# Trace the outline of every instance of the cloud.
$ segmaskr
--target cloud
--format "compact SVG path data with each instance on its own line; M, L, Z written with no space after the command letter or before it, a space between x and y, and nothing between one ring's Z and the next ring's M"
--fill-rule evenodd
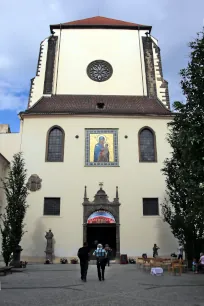
M1 37L0 62L0 109L11 109L15 110L20 107L25 108L27 104L26 96L29 91L30 79L35 76L40 42L46 37L50 35L49 25L99 15L153 26L152 33L159 41L163 63L165 78L169 81L170 89L170 96L174 98L180 92L179 83L179 77L178 73L180 69L186 66L188 53L187 43L195 38L197 32L202 29L203 24L204 0L196 0L196 3L188 0L153 0L85 0L36 0L31 2L27 0L11 0L9 1L1 1L0 19Z
M4 81L0 81L0 111L7 110L13 110L18 111L26 108L27 102L27 94L24 89L25 88L16 87L13 85L9 83Z
M23 94L19 96L15 96L15 94L1 94L0 92L0 111L5 110L15 110L16 112L20 112L19 111L26 108L27 100L27 96L23 95Z
M8 56L4 55L1 55L0 53L0 69L1 71L11 69L12 65L12 61Z

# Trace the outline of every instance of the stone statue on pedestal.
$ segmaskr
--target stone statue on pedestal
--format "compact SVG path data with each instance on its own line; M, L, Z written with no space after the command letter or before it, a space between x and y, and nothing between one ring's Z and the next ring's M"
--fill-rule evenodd
M49 260L51 264L53 261L53 238L54 236L51 230L51 228L48 233L47 231L45 237L47 240L47 244L45 252L46 254L46 261Z

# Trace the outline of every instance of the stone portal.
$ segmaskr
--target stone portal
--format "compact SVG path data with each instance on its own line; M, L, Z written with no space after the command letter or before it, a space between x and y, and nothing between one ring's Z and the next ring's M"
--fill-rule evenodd
M118 187L116 187L116 196L113 201L109 201L108 197L106 193L103 189L103 184L101 183L99 184L100 188L95 195L93 201L89 201L87 194L87 188L85 185L83 208L83 240L89 242L90 247L94 247L93 243L101 243L103 244L108 243L113 250L113 254L118 260L120 257L120 233L119 210L120 204L118 194ZM100 241L96 241L99 239Z

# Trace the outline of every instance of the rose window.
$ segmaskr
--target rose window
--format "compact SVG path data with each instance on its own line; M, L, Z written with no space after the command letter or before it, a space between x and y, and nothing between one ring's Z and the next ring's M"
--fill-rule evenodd
M113 70L111 65L107 62L103 60L95 60L88 65L87 69L87 73L90 79L97 82L102 82L107 80L112 76Z

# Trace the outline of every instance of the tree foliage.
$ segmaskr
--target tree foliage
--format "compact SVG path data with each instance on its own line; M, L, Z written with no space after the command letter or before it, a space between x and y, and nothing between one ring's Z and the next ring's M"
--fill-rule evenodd
M165 202L162 206L165 221L169 223L174 235L180 242L184 244L187 255L189 259L197 255L201 250L204 237L204 31L198 33L197 38L188 45L191 49L190 58L186 69L182 69L180 73L181 77L181 87L187 103L175 102L174 107L176 111L174 118L169 124L170 132L168 136L168 141L172 149L172 154L170 158L166 159L162 170L166 177L167 193L167 197Z
M23 223L26 212L27 206L26 202L28 191L25 183L26 181L26 174L25 163L21 153L14 154L13 160L11 166L9 170L8 177L2 181L5 194L6 198L7 206L5 207L5 211L3 215L1 215L1 222L0 226L2 237L2 255L7 266L11 258L11 255L19 244L21 240L24 233L24 223Z

